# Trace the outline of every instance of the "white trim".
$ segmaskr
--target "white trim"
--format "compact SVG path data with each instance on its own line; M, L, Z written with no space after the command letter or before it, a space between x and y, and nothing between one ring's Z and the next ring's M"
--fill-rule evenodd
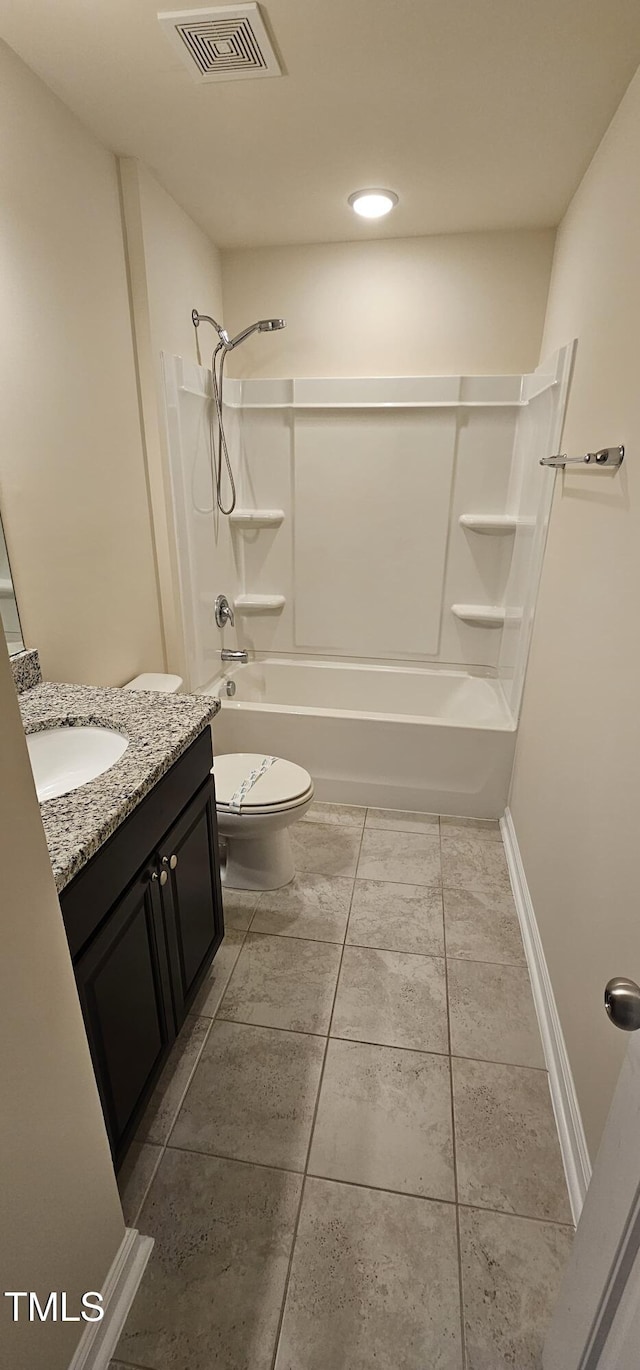
M507 807L500 824L512 888L520 925L549 1078L551 1094L574 1222L577 1225L591 1177L591 1165L571 1068L543 947L510 809Z
M68 1370L107 1370L115 1350L153 1248L153 1239L139 1234L137 1230L128 1228L103 1285L102 1293L103 1297L104 1316L102 1321L87 1323Z

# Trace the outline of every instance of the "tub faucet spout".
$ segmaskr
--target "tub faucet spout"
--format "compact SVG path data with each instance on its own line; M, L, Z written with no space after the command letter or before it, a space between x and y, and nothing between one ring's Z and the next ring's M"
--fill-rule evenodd
M223 648L221 651L221 658L222 662L232 662L246 664L249 659L248 650L244 649L238 650L234 650Z

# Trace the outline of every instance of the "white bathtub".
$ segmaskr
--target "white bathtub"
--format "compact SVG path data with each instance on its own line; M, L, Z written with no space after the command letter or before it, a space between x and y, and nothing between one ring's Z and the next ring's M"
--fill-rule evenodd
M203 691L220 697L223 709L213 725L215 751L260 751L284 756L306 767L315 781L318 800L481 817L499 817L506 804L516 733L498 681L484 676L412 666L375 666L320 660L268 658L228 668ZM236 696L227 698L226 681L235 682Z

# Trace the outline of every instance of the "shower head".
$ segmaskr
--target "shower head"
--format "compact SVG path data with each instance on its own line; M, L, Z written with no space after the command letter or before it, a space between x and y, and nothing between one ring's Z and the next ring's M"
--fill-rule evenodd
M286 327L286 320L279 318L273 318L260 320L249 326L225 343L227 350L231 350L255 332L270 332L279 330Z

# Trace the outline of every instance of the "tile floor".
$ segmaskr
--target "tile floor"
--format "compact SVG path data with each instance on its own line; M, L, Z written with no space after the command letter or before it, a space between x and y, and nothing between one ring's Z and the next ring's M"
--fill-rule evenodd
M535 1014L499 829L494 823L316 803L292 832L298 873L293 886L270 894L225 893L226 937L156 1090L119 1180L126 1222L155 1238L154 1252L112 1363L121 1370L421 1370L532 1370L540 1365L541 1343L572 1237L569 1208Z

